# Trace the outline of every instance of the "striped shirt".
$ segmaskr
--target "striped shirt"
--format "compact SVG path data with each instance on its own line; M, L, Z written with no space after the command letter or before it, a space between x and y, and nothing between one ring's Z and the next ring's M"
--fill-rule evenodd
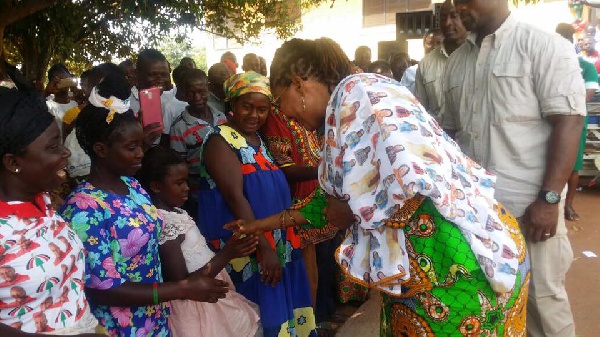
M190 187L193 191L198 186L201 168L200 152L204 139L213 127L227 122L226 115L222 112L210 109L213 115L213 123L212 125L205 121L190 114L186 108L180 116L175 119L170 129L170 144L171 148L178 152L188 163L190 175Z

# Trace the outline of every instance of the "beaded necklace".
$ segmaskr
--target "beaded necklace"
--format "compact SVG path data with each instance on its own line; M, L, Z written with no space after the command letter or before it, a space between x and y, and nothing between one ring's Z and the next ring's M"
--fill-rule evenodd
M276 112L282 119L290 129L299 153L300 153L305 164L312 167L318 166L320 159L321 142L319 140L315 132L308 131L308 130L299 124L293 119L286 116L277 109Z

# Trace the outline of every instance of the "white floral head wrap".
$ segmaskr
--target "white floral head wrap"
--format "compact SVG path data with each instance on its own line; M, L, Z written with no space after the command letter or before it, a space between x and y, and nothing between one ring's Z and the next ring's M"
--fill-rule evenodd
M130 109L130 104L129 99L122 100L114 96L107 98L102 97L98 92L98 88L94 87L89 97L89 101L93 106L98 107L103 107L109 110L109 113L106 119L106 123L111 123L114 117L115 113L122 114L126 112Z

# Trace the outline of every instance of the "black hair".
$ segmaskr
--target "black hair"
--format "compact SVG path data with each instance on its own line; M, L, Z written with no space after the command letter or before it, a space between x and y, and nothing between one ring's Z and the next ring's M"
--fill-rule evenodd
M356 48L355 53L355 60L357 59L362 52L367 51L371 52L371 50L368 46L364 46L364 45Z
M191 61L195 66L196 62L190 57L184 57L180 60L179 65L181 66L184 61Z
M155 146L147 150L142 161L142 168L137 172L136 177L146 191L152 195L152 191L149 186L153 182L163 182L166 177L168 169L173 166L183 164L187 164L186 162L177 152L170 148L166 148L159 146Z
M293 76L298 76L304 79L312 78L325 85L331 90L343 79L351 74L351 64L347 56L336 42L328 38L321 38L314 40L308 40L295 38L285 42L277 50L271 63L270 72L270 84L272 88L279 86L290 86Z
M206 73L203 70L199 69L187 69L187 71L181 82L181 86L184 91L187 90L188 85L191 80L199 80L208 82L208 78Z
M557 33L566 39L573 43L573 35L575 34L575 30L571 24L565 23L559 23L556 28L556 33Z
M128 59L118 64L118 67L124 71L126 67L128 67L130 66L135 68L135 65L132 60Z
M108 62L106 63L102 63L93 68L100 70L98 71L102 72L105 76L110 75L112 75L117 77L121 77L124 81L125 79L125 73L123 69L122 69L117 65L113 63Z
M251 59L251 58L255 58L259 60L260 63L260 60L257 54L253 53L247 53L243 58L243 63L245 63Z
M369 65L367 71L370 73L375 73L377 69L386 69L391 71L391 67L390 63L386 60L376 60Z
M191 71L191 69L185 66L181 65L178 65L172 72L172 76L174 83L175 81L176 86L181 86L184 79L187 74L187 72Z
M56 64L55 64L49 69L47 73L47 77L49 81L53 79L56 75L57 74L63 72L69 75L69 76L73 76L72 75L63 63L58 63Z
M218 82L221 80L218 76L219 70L226 70L231 75L231 71L227 65L223 63L215 63L215 64L211 66L208 70L207 74L209 82Z
M221 55L220 62L224 62L226 60L230 60L235 63L237 64L237 58L234 53L230 51L226 51Z
M112 121L107 122L109 111L106 107L99 107L89 104L81 112L77 118L76 123L76 133L77 139L80 145L85 152L93 160L96 156L93 148L96 143L101 142L109 144L117 138L123 131L127 127L135 124L139 125L139 121L131 110L124 113L115 113ZM128 99L130 95L130 88L128 83L121 77L110 73L105 76L97 86L99 96L107 98L111 96L124 100Z
M26 92L13 89L0 92L0 158L9 153L17 155L22 154L26 147L50 127L55 121L54 117L50 113L45 101L42 96L35 92Z
M389 61L390 65L392 65L396 62L400 60L406 60L408 64L410 61L411 60L409 54L405 52L399 52L392 55L391 54Z
M93 71L93 67L92 69L88 69L83 71L80 76L80 79L83 80L84 78L89 79L90 76L91 78Z
M142 68L145 63L149 61L158 61L165 62L170 65L167 60L165 56L159 51L155 49L145 49L141 51L140 51L138 55L137 63L136 64L136 68L138 69Z

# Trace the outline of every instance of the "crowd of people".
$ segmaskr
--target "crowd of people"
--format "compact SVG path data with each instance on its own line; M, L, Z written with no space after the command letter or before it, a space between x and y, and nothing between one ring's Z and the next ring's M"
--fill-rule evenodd
M174 68L157 49L140 50L135 62L105 63L81 73L79 85L64 64L52 65L44 93L15 78L16 88L0 88L0 336L74 335L96 336L330 336L334 331L324 323L336 318L336 302L366 301L370 288L382 292L380 336L576 336L564 280L573 256L564 220L577 220L573 199L582 152L581 139L587 100L599 89L597 68L576 54L572 26L561 24L554 35L517 20L504 0L444 1L440 11L440 29L424 36L425 57L415 64L406 53L395 53L387 60L372 61L369 47L359 46L352 62L333 39L290 39L276 51L267 75L266 60L254 54L244 55L240 73L236 56L229 51L205 73L187 56ZM145 123L143 97L150 88L159 88L162 122Z

